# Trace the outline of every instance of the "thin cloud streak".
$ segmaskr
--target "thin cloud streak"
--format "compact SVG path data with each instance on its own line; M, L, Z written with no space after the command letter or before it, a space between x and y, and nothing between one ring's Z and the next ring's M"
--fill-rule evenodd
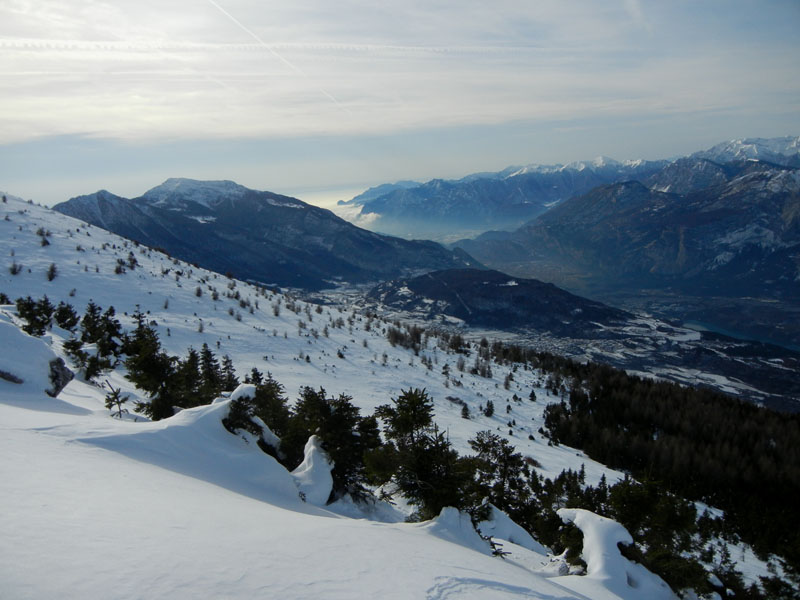
M117 0L15 0L0 4L0 148L13 157L15 145L66 136L72 139L151 149L170 142L195 147L229 141L243 150L214 156L209 175L238 174L233 163L248 160L254 142L282 148L263 161L286 157L275 177L291 177L307 186L323 185L322 179L304 181L310 172L336 178L340 184L372 178L381 179L455 175L533 161L558 162L587 158L590 152L618 154L618 158L656 157L741 135L797 134L800 124L799 4L775 0L762 5L745 0L674 1L516 0L469 0L432 2L428 0L261 2L249 0L139 0L132 2ZM134 168L134 155L125 154L124 167ZM11 176L0 163L0 183ZM326 140L324 156L315 151L321 140ZM345 157L330 168L332 154Z
M457 5L405 2L388 11L346 1L335 10L322 1L299 6L239 3L232 8L207 0L211 12L198 11L195 3L176 1L165 8L153 0L143 0L137 12L118 2L89 2L87 13L77 13L43 0L26 2L4 22L18 24L19 38L0 24L0 51L4 56L4 81L0 83L0 131L6 142L70 133L121 139L174 139L204 133L209 137L268 137L317 134L371 134L445 125L451 126L610 115L651 111L692 112L718 106L756 109L752 89L758 86L761 98L779 104L798 90L785 54L771 51L732 37L713 57L686 44L672 44L663 29L680 25L677 17L650 3L647 16L642 2L622 0L617 7L581 1L568 11L559 3L501 2L490 10L482 3L466 1ZM26 17L40 25L42 38L30 36L31 26L20 26ZM770 72L776 60L783 65L783 74L765 76L761 64ZM98 14L96 22L85 19L92 10Z

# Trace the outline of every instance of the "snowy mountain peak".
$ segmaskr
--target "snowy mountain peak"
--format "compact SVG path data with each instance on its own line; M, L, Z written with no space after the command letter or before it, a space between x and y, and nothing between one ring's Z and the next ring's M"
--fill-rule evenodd
M601 168L609 166L619 166L623 164L616 160L606 156L601 155L592 160L592 165L597 168Z
M165 206L179 204L189 200L209 208L215 207L222 201L232 199L238 199L251 190L241 185L229 180L205 181L182 178L169 178L164 183L149 190L142 195L145 200L157 206Z
M706 150L695 153L691 157L706 158L719 162L754 159L777 163L782 165L797 164L800 160L800 136L785 136L774 138L745 138L726 141L718 144Z

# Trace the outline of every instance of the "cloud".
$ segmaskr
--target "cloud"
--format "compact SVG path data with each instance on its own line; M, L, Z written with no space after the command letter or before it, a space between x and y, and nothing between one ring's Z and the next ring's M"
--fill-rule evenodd
M637 25L648 31L652 31L652 27L645 17L643 8L640 0L624 0L625 7L628 13L636 25Z
M708 28L687 34L685 3L672 10L661 4L627 0L615 5L585 0L573 3L505 1L489 4L478 0L368 3L358 0L263 3L244 0L100 1L13 0L0 7L0 50L4 58L0 73L0 133L6 143L50 135L76 134L126 140L209 138L262 138L319 135L356 135L390 133L416 128L595 118L721 110L789 109L798 95L796 54L780 52L768 35L748 42L734 27L708 20ZM728 11L735 12L741 3L730 2Z

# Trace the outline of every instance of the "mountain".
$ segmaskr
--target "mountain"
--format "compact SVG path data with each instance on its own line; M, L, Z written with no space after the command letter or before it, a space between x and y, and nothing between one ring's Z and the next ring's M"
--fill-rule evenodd
M480 238L460 245L493 265L503 261L503 256L518 260L547 261L590 274L593 281L606 280L608 285L670 286L733 295L745 295L757 286L761 292L776 297L798 297L797 278L800 274L795 258L800 250L800 170L759 164L737 170L743 174L726 181L724 168L715 173L722 183L683 194L658 191L634 181L598 187L586 194L566 201L498 242L496 233L486 237L488 243L482 246ZM699 163L703 173L707 173L709 163ZM691 178L684 178L687 186L691 187Z
M444 315L454 317L472 325L502 329L526 328L547 331L555 335L586 335L587 330L598 330L615 323L621 323L632 316L625 312L579 297L537 280L513 278L497 271L468 269L431 272L414 278L397 280L380 284L370 291L368 297L390 307L406 311L420 312L428 318Z
M513 167L497 173L481 173L468 176L456 181L436 179L415 187L400 188L360 201L361 211L355 219L355 223L363 223L371 229L405 237L425 236L439 240L452 239L456 236L464 237L465 232L479 232L491 229L512 229L546 211L548 207L602 184L650 175L663 166L666 162L630 161L623 163L602 157L593 161L550 166L534 165L522 168Z
M38 339L21 332L13 305L0 304L0 347L17 351L0 353L0 473L3 477L0 574L4 595L15 598L63 595L81 597L189 597L380 598L430 597L576 599L588 597L633 600L645 590L649 597L667 600L676 598L663 581L621 555L616 543L630 538L623 528L609 519L574 509L563 517L584 529L587 569L572 568L563 557L553 555L501 511L492 510L482 529L500 543L509 560L492 555L492 547L476 533L469 516L447 507L438 517L421 523L407 523L411 508L405 502L357 504L348 497L329 505L317 498L328 457L311 442L300 469L292 473L260 449L255 435L241 431L234 436L222 425L234 400L246 395L247 387L227 391L213 403L186 409L156 423L135 412L134 404L149 397L128 380L124 363L88 383L80 374L55 398L47 397L49 361L62 357L78 370L63 350L71 332L55 325ZM496 380L464 372L458 401L472 408L473 418L464 419L445 378L432 376L410 350L391 345L384 332L389 322L350 312L348 305L318 306L204 270L47 209L11 199L0 205L0 249L8 262L25 266L14 275L5 267L0 275L0 290L10 298L30 296L68 303L80 311L92 300L104 309L114 307L125 331L135 328L134 312L141 309L167 353L180 356L207 343L217 355L230 355L240 377L255 367L274 376L292 401L302 386L323 387L334 397L344 394L366 415L412 387L426 388L433 399L436 422L460 454L472 452L467 441L480 431L497 429L527 456L537 456L543 474L552 480L568 467L591 483L616 482L623 476L565 446L550 445L535 429L544 426L544 402L515 403L512 413L483 416L478 406L491 398L500 406L511 394L548 396L541 373L519 369L507 389L498 389ZM131 412L114 419L104 404L109 385L121 390ZM445 357L433 332L419 356ZM513 367L497 363L492 367L501 381ZM753 560L747 567L766 573L766 565ZM595 556L615 557L612 570ZM58 274L51 280L44 273L55 262ZM520 420L508 437L510 418Z
M396 190L413 188L422 185L417 181L404 180L393 183L382 184L369 188L360 194L347 201L338 201L337 205L349 205L360 206L368 201Z
M711 501L732 495L755 507L755 532L778 531L786 544L796 543L795 479L789 485L780 477L797 472L798 459L784 432L797 431L795 418L692 387L677 386L554 355L541 342L514 352L506 333L422 323L360 306L352 290L327 291L328 304L316 304L206 270L43 207L9 198L0 204L0 255L7 258L0 275L0 348L14 349L0 353L0 531L0 579L4 596L17 597L153 597L408 598L672 599L678 597L640 562L646 558L676 579L676 591L685 591L687 571L711 593L727 597L780 569L779 559L760 560L751 547L724 529L740 517L733 509L698 532L698 544L673 550L674 540L693 539L688 528L708 505L712 514L722 514ZM328 504L332 467L326 447L310 437L294 470L261 450L259 434L239 429L234 435L222 421L233 416L235 403L250 397L252 386L231 384L210 403L185 408L155 423L136 410L154 398L132 383L128 366L148 366L126 354L88 382L79 357L66 351L90 329L89 319L77 326L57 317L37 338L21 331L26 296L83 311L91 301L118 320L125 334L145 324L160 349L149 362L163 374L154 381L164 391L171 368L189 363L187 349L207 347L233 364L235 377L270 372L290 403L308 386L369 416L410 389L427 389L435 423L424 435L435 435L446 455L475 456L471 440L484 433L502 442L503 453L518 456L539 487L516 514L539 527L572 554L545 547L506 513L488 505L475 518L448 507L424 522L407 522L415 507L395 493L396 505L376 499L363 505L346 496ZM578 446L550 438L549 428L567 408L592 407L604 395L620 408L608 421L637 437L619 455L632 454L647 471L648 487L641 486L627 467L608 468ZM664 358L659 379L678 373L667 361L683 344L696 343L694 363L680 374L693 384L732 389L739 381L702 370L717 348L703 345L700 334L637 318L624 326L639 329ZM685 472L692 485L709 484L718 492L688 503L657 486L663 462L692 465ZM707 411L696 423L704 429L699 445L720 448L719 462L683 444L681 412L657 403L666 396ZM77 374L56 397L48 397L52 359L65 360ZM645 432L631 406L654 407L665 423ZM630 533L608 512L606 496L631 509ZM421 333L415 349L391 343L394 328ZM586 441L627 443L631 436L606 430L584 436ZM128 400L118 419L106 405L112 389ZM782 356L764 362L788 378L798 372ZM727 482L740 473L753 473L760 485L732 488ZM253 421L257 431L274 442L273 424ZM641 449L663 441L659 463ZM747 443L732 443L725 435L737 429L747 433ZM484 479L502 494L516 489L498 479ZM500 294L514 280L489 274ZM441 489L446 473L425 480L425 488ZM642 347L622 343L614 353L635 355ZM745 464L729 458L764 447ZM455 331L464 336L459 350L449 348ZM85 343L82 350L96 357L101 344ZM585 425L575 420L575 436L583 435ZM457 367L468 358L481 368Z
M676 160L650 176L641 180L646 187L658 191L679 194L688 194L718 185L726 184L739 177L754 173L766 173L781 165L754 159L740 160L720 163L707 158L693 157L687 157Z
M757 160L787 166L800 167L800 136L786 136L774 138L748 138L732 140L720 143L706 150L693 153L691 158L704 158L720 163L731 162L739 160Z
M490 332L525 346L535 345L581 362L601 362L628 371L650 373L661 378L682 383L701 380L708 385L742 397L757 398L771 407L795 411L800 393L800 381L792 370L800 365L800 354L758 342L739 340L707 332L700 332L639 312L628 312L569 293L549 283L507 275L493 270L456 269L432 272L416 277L380 283L367 294L365 309L373 313L418 321L464 326Z
M199 181L184 179L170 179L135 199L126 199L104 191L75 198L55 206L56 210L141 243L160 248L179 258L224 273L229 272L241 278L296 288L317 289L331 285L337 281L360 282L378 280L416 270L427 270L465 266L475 266L475 262L461 252L451 252L432 242L402 240L369 232L344 221L327 210L312 206L296 199L264 191L255 191L229 181Z
M512 233L486 235L456 244L489 266L520 276L533 276L559 283L569 289L600 294L625 290L659 290L687 296L735 298L758 297L797 306L800 291L800 170L752 160L722 165L703 159L687 159L675 162L647 180L652 188L636 181L601 186L580 197L570 199ZM776 338L795 345L800 338L788 315L771 325Z
M448 242L477 235L488 230L513 230L568 198L584 194L597 186L636 180L665 191L684 193L730 180L730 174L714 173L721 165L732 162L757 161L791 167L800 167L800 137L787 136L778 138L750 138L726 141L678 160L637 161L619 161L602 156L590 161L582 161L561 165L531 165L524 167L510 167L498 172L475 173L458 180L435 179L423 184L403 182L375 187L343 204L353 207L361 206L360 212L347 218L370 229L407 238L425 237ZM677 173L687 169L687 163L694 165L688 180ZM698 172L696 165L706 164L706 173ZM673 166L672 173L664 173L663 168Z

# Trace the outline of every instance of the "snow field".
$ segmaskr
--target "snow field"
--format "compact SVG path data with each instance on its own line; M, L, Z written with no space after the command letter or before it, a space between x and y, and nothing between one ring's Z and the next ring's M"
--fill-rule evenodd
M510 558L494 558L463 515L450 508L428 523L401 524L404 508L379 505L369 511L343 501L325 508L325 456L312 437L306 448L306 460L292 474L259 450L253 440L229 434L221 425L229 400L189 410L154 424L139 416L113 420L103 405L104 389L75 379L56 399L45 397L40 366L46 357L62 356L67 333L57 328L38 341L13 328L13 307L0 308L1 369L26 374L24 387L0 380L0 507L0 596L16 598L62 597L220 597L333 598L640 598L645 583L666 592L619 555L616 545L619 529L599 527L589 516L569 515L584 531L589 572L586 577L564 576L544 548L497 510L483 531L503 540ZM542 373L517 367L507 391L502 382L513 366L492 365L495 377L487 379L456 370L457 355L439 349L432 337L419 353L391 346L384 335L389 324L360 314L348 306L317 306L210 273L40 207L12 199L0 206L0 254L9 265L0 265L0 291L11 297L47 295L54 304L64 300L82 314L90 299L105 309L113 305L123 326L130 329L137 305L154 322L166 351L179 356L207 342L217 356L230 355L242 379L254 366L283 384L291 402L301 386L324 387L329 395L348 394L365 415L410 387L425 387L435 402L435 420L461 455L471 453L467 441L486 428L508 438L518 451L539 461L543 475L554 478L563 470L585 467L587 483L596 484L604 474L611 484L622 476L565 446L549 446L538 432L548 397ZM135 398L141 398L119 368L101 377ZM117 275L118 260L127 261L131 252L139 265ZM445 399L452 395L469 406L471 419L461 417L461 404ZM495 415L488 419L478 409L492 399ZM59 274L50 282L44 274L53 262ZM621 585L619 567L636 576ZM609 564L589 559L599 553L613 557ZM423 354L435 363L430 371L420 362ZM23 267L15 276L6 268L15 262ZM527 400L532 389L539 400ZM449 378L440 372L449 364Z

